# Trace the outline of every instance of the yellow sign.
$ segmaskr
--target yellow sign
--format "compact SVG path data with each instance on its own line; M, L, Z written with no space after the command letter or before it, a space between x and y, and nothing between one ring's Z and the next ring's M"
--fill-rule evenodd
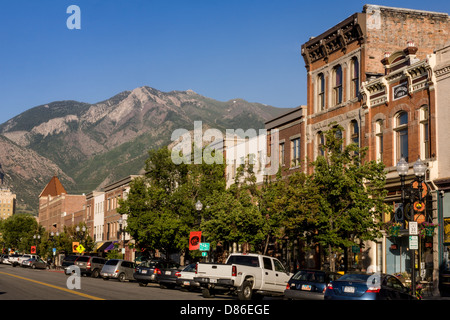
M80 253L82 253L86 250L85 249L81 244L79 245L78 246L76 250Z
M79 245L79 242L73 242L72 245L73 251L75 254L78 250L77 249Z

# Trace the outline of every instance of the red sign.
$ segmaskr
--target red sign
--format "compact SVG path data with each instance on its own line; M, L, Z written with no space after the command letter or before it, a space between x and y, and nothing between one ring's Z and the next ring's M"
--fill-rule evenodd
M189 250L199 250L201 239L201 231L192 231L194 232L190 232L189 245Z
M31 254L36 254L36 246L31 246L31 252L30 250Z

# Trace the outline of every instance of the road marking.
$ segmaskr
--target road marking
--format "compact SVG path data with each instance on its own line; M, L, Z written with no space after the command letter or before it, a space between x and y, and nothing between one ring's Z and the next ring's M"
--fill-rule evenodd
M72 290L66 288L53 285L39 281L23 277L8 273L4 272L0 272L0 274L4 274L7 275L32 282L46 286L56 289L60 290L74 294L91 299L96 300L106 300L101 298L86 294Z

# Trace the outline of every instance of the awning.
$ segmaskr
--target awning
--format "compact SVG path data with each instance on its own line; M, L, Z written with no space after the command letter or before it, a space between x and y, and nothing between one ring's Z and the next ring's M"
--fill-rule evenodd
M95 243L95 246L93 251L95 252L99 250L98 249L105 243L101 241L102 242L99 242Z
M110 250L114 249L114 244L118 242L119 241L112 241L114 242L110 242L109 246L104 249L105 252Z
M96 249L97 252L104 251L105 251L106 248L110 245L111 245L112 242L110 241L105 241L107 242L102 242L101 246Z

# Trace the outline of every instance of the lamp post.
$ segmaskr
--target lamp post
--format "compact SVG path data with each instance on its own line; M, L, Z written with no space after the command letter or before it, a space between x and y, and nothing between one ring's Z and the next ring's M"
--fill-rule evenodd
M122 217L118 219L119 227L119 241L120 239L121 234L122 236L122 247L123 245L122 252L122 258L125 259L125 251L124 253L125 245L124 238L122 234L124 233L123 230L122 226L124 221Z
M413 221L414 219L414 207L412 203L414 203L414 192L410 189L406 191L405 182L405 178L408 172L409 166L405 159L401 158L397 165L397 173L399 174L401 183L401 201L404 209L405 208L406 192L408 191L409 195L409 200L411 203L411 208L410 220ZM427 166L419 157L418 160L414 163L413 168L414 173L417 179L415 179L418 183L418 193L419 201L422 202L422 184L427 168ZM416 249L410 249L411 253L411 279L412 287L411 285L412 293L414 296L416 291L415 262L416 258L415 253Z

